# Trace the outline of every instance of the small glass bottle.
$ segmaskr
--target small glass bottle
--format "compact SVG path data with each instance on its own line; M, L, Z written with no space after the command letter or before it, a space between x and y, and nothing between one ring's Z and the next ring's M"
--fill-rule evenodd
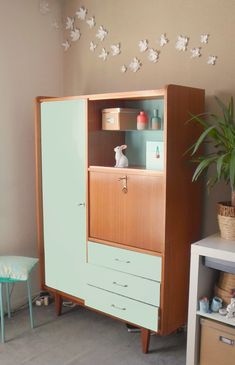
M153 117L151 119L151 129L156 130L162 129L161 128L161 118L160 118L158 113L158 109L154 109L153 112Z
M142 111L141 110L137 117L137 128L138 130L142 130L147 129L148 123L148 116L146 112Z

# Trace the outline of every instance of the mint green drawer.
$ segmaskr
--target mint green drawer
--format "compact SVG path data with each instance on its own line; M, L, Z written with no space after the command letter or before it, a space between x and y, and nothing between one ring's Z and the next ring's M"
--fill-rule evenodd
M140 253L129 250L114 247L102 244L92 242L88 242L88 263L106 267L123 272L158 281L161 282L161 257L157 256Z
M85 301L85 305L113 316L140 326L154 331L158 331L158 308L153 306L142 303L119 295L115 294L93 287L89 287L86 297Z
M88 264L87 272L88 274L86 280L87 280L87 284L113 292L146 303L156 306L160 306L160 283L155 281L143 278L102 267L97 266Z

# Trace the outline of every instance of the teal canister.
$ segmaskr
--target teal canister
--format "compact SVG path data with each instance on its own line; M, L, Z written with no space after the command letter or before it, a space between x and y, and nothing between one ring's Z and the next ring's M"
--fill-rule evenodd
M159 113L158 109L154 109L153 112L153 117L151 119L151 129L156 130L162 129L161 128L161 118L159 117Z

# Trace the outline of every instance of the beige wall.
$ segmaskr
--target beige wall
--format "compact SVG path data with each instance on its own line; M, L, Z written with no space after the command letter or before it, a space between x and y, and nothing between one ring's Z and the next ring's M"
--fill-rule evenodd
M36 256L35 193L34 128L34 121L33 98L38 95L53 95L62 93L62 55L60 45L61 41L60 32L52 28L50 15L40 15L38 0L9 0L0 2L0 43L1 47L0 64L0 98L1 102L0 133L0 249L0 255L10 254ZM20 302L24 293L16 290L15 299ZM60 15L60 9L55 2L56 10Z
M85 6L88 10L88 17L95 16L96 22L96 27L90 30L84 21L76 19L76 26L80 28L82 34L79 41L72 43L71 47L64 55L64 94L71 95L147 89L154 89L170 83L180 84L202 88L206 89L206 110L213 110L215 106L212 95L218 95L225 100L228 95L235 95L235 48L234 44L235 0L147 0L143 1L137 0L65 0L63 10L63 16L74 16L80 6ZM203 231L205 235L214 233L217 229L215 205L218 200L228 199L228 189L222 184L214 189L208 197L205 190L203 220L204 224ZM150 47L161 50L159 62L151 64L147 59L147 55L139 52L138 41L147 38ZM121 43L122 54L115 57L111 56L104 62L98 56L102 47L110 51L110 44ZM133 57L138 57L142 62L143 66L136 74L129 71L124 74L119 71L122 64L129 64ZM175 49L175 43L178 34L190 37L188 51L180 52ZM101 44L95 36L97 29L102 24L109 32L107 37ZM157 42L161 33L165 33L169 39L169 43L161 49ZM197 59L192 59L190 49L202 46L202 56ZM216 55L218 58L215 66L207 65L208 55ZM200 34L209 33L209 43L204 45L200 43ZM89 49L90 40L98 44L96 51L92 53ZM69 32L65 30L64 39L69 39Z

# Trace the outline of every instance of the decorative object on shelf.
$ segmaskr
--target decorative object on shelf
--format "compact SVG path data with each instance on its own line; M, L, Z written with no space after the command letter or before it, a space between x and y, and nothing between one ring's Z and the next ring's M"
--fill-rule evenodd
M120 146L116 146L114 149L115 153L115 157L116 163L114 167L120 168L124 168L128 167L128 161L127 157L123 154L122 150L123 150L127 148L127 145L122 145Z
M95 19L95 17L92 17L88 19L87 18L86 22L88 25L90 29L94 28L96 24Z
M69 42L68 41L67 39L66 41L62 43L62 47L64 47L64 50L65 52L68 51L68 50L70 47L71 46Z
M98 28L97 34L96 32L96 37L101 41L103 41L106 37L108 33L109 32L105 29L103 28L105 27L101 26Z
M153 115L151 119L151 129L156 130L162 129L161 128L161 118L159 117L159 113L158 109L154 109L153 111Z
M225 308L221 308L219 309L219 313L221 316L225 316L227 313L227 309Z
M207 297L202 297L199 301L199 306L200 312L204 313L208 313L209 311L209 301Z
M90 43L90 47L89 47L91 52L94 52L97 46L92 40Z
M78 19L85 20L87 12L87 9L83 7L80 7L78 11L76 13Z
M166 45L169 41L167 38L165 33L163 34L161 34L160 37L160 47L162 47Z
M116 43L118 44L114 44L110 46L111 50L111 52L112 56L116 56L120 54L121 53L120 44L121 43Z
M153 170L163 171L164 165L164 145L162 141L157 141L155 142L151 141L147 141L146 144L146 169Z
M193 48L190 50L191 54L191 58L197 58L201 57L201 48L199 47L195 48Z
M140 61L141 60L138 60L135 56L134 58L129 65L129 67L132 72L136 72L140 69L142 65Z
M208 65L215 65L216 64L217 56L209 56L207 62Z
M187 46L188 44L189 38L185 36L181 36L181 35L177 37L176 45L175 46L177 50L181 51L185 51L187 50Z
M211 311L214 312L219 312L219 309L223 308L222 307L222 299L220 297L216 296L212 298L211 307Z
M71 40L74 42L80 39L81 35L81 33L79 29L75 28L73 29L75 30L71 30L70 33Z
M204 113L200 115L193 115L191 121L201 125L203 129L203 131L197 140L189 150L193 150L191 154L193 156L197 153L202 144L209 144L213 147L213 151L206 152L202 155L196 156L192 161L198 164L193 176L192 181L196 181L200 175L208 170L209 166L213 165L217 168L213 172L213 176L209 177L208 176L207 185L209 189L221 180L230 185L231 191L231 202L222 202L218 204L218 220L222 239L235 240L235 124L233 106L233 97L231 97L227 105L222 102L218 97L215 97L217 103L221 110L221 115L217 115L213 113Z
M107 58L109 53L104 49L106 48L102 48L101 53L97 56L100 58L104 61L106 61Z
M208 43L209 34L202 34L200 37L200 42L206 44Z
M230 304L231 300L231 299L234 295L235 281L235 274L230 273L228 272L220 271L219 277L219 281L218 282L215 286L214 290L214 294L215 296L219 296L223 301L224 304L226 305Z
M142 111L141 110L137 117L137 128L138 130L142 130L147 129L148 123L148 116L146 112Z
M146 40L140 40L138 44L140 52L145 52L148 48L148 40L144 39Z
M121 72L124 73L127 71L127 66L126 65L122 65L121 68Z
M131 108L107 108L102 110L102 129L105 130L136 130L136 119L139 112L139 109Z
M148 58L150 62L156 63L158 61L159 57L159 53L158 51L151 48L151 49L148 50Z
M234 317L235 317L235 298L231 298L231 302L227 307L227 313L226 318L230 319Z

